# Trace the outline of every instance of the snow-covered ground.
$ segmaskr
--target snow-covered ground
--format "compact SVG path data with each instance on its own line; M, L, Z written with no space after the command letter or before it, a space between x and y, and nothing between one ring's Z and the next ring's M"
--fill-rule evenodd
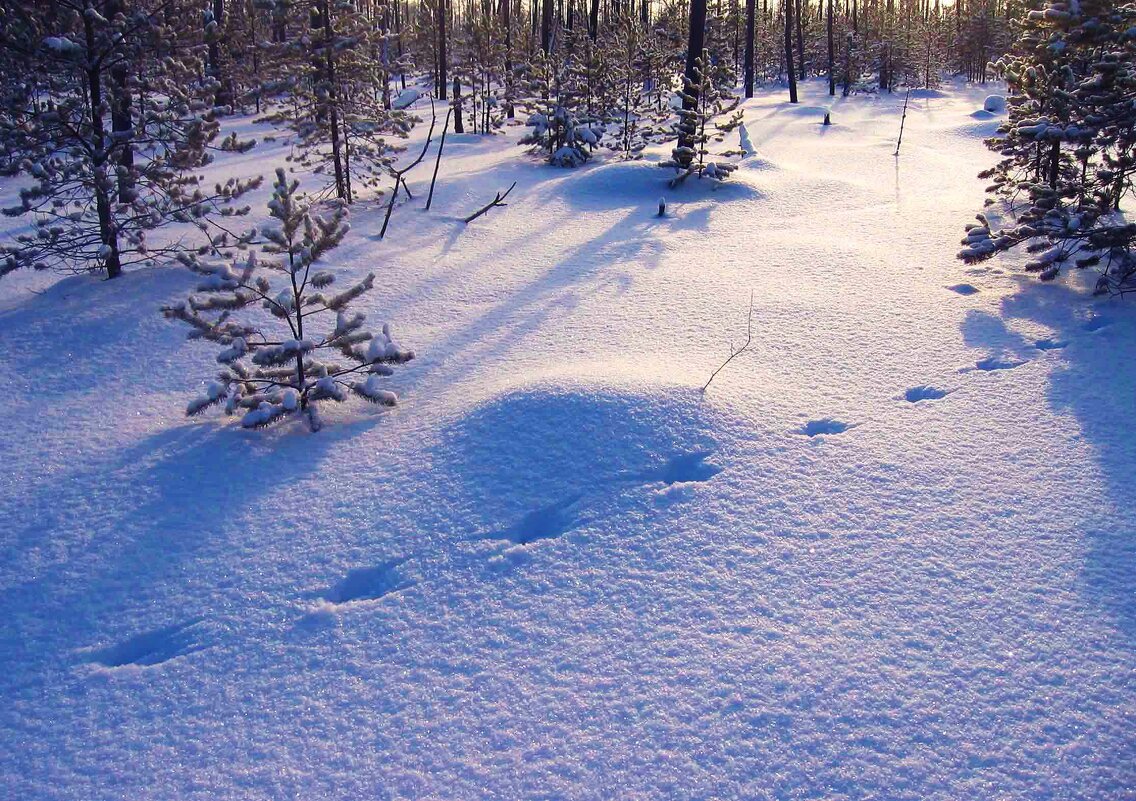
M893 158L902 96L829 100L821 84L806 83L799 108L772 90L745 104L748 133L759 150L715 193L694 182L672 193L651 164L599 162L570 172L525 159L508 137L449 136L432 212L420 210L431 165L412 172L415 201L396 210L387 241L376 240L382 209L361 203L333 263L380 279L362 307L420 355L391 379L402 405L387 413L357 401L326 411L326 429L313 435L297 424L251 433L222 416L181 417L216 354L156 312L193 286L192 275L174 266L136 271L115 282L18 274L0 283L0 465L0 798L9 799L989 799L1116 799L1136 797L1136 435L1136 323L1129 303L1091 298L1071 283L1038 284L999 260L974 269L954 260L963 226L982 205L983 144L999 117L978 112L990 87L913 95L900 158ZM288 146L267 142L217 165L217 173L269 174ZM699 386L744 338L751 291L754 342L700 394ZM516 180L509 204L466 226L459 220ZM667 218L653 217L660 195L671 204Z

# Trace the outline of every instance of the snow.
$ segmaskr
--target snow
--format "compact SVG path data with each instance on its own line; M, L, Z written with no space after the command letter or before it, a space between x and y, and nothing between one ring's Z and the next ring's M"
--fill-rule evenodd
M407 109L415 103L422 95L421 91L415 88L408 88L401 91L391 103L392 108L399 110Z
M984 110L993 114L1003 114L1006 110L1006 101L1004 95L992 94L985 98L983 105Z
M216 351L160 317L156 309L193 291L195 276L175 266L136 270L115 281L16 273L0 283L0 391L5 399L0 521L0 795L32 799L527 798L1122 799L1135 786L1136 446L1131 431L1136 323L1127 303L1089 297L1070 276L1045 285L1019 272L1027 253L969 266L954 259L963 225L981 208L987 122L971 117L985 90L958 85L910 102L901 156L892 158L904 96L836 98L830 128L769 90L744 103L746 128L763 153L759 168L745 160L724 184L693 178L667 191L669 142L635 164L597 158L575 171L544 166L506 135L447 143L431 212L421 211L430 169L408 174L415 200L395 209L388 237L378 240L382 206L356 204L352 232L328 260L348 284L376 272L376 290L357 301L370 320L388 320L417 359L380 384L401 399L392 409L355 400L327 411L319 434L297 424L251 432L214 410L186 421L184 403L209 388ZM270 173L282 149L265 145L218 158L209 175ZM753 343L699 393L707 378L745 338L749 292L754 292ZM459 221L516 180L509 203L467 226ZM801 85L806 109L829 102L823 81Z

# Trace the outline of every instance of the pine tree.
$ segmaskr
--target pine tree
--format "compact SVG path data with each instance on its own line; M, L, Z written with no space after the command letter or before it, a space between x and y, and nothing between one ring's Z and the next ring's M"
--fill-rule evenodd
M707 161L709 143L713 140L721 141L726 133L734 130L741 123L742 115L737 98L728 99L715 83L708 51L704 50L701 56L695 60L691 76L685 76L686 85L682 93L683 104L676 127L680 135L679 143L672 152L672 158L659 166L673 168L679 175L670 182L673 187L691 175L724 181L736 168L735 163ZM724 122L714 122L722 114L730 114Z
M1114 212L1133 173L1133 132L1136 103L1136 41L1136 6L1116 6L1106 0L1044 0L1031 4L1012 51L995 66L1011 89L1008 118L988 145L1002 156L1000 163L979 175L992 180L987 203L993 211L978 215L978 224L969 225L960 258L975 262L1022 245L1036 256L1024 265L1045 280L1056 278L1064 264L1097 268L1101 274L1096 287L1098 292L1124 292L1136 290L1136 226Z
M378 334L364 328L365 314L350 312L351 303L374 287L374 274L337 293L329 290L337 278L332 271L315 268L343 239L348 230L346 205L336 202L330 216L315 215L298 197L298 181L288 180L283 169L278 169L269 211L276 224L266 228L265 260L251 254L245 263L211 263L187 255L182 261L202 278L196 293L179 303L162 308L165 316L190 325L190 339L204 339L225 347L216 357L222 367L203 395L187 405L188 416L222 404L228 414L243 412L241 425L247 428L261 428L294 416L302 416L314 432L322 426L318 408L319 401L345 401L351 393L377 404L394 405L398 397L382 387L382 379L392 374L392 366L414 359L414 353L395 344L385 323ZM233 316L259 304L270 316L270 322L239 321Z
M8 105L0 118L0 146L6 159L16 163L34 182L20 191L20 205L3 210L9 216L30 215L35 229L0 247L0 275L21 267L104 272L113 279L131 264L171 256L190 248L221 249L237 243L215 219L247 212L229 204L260 182L231 180L206 191L194 171L211 162L218 126L211 112L216 83L198 78L204 73L199 49L177 15L166 13L160 4L133 3L128 12L119 0L60 0L49 9L29 9L16 39L5 42L4 49L20 53L28 68L28 91L7 94ZM198 239L173 236L151 243L149 233L173 225L198 232Z
M268 121L289 126L297 135L292 161L318 175L329 175L328 183L315 195L330 195L351 204L363 189L377 189L401 149L393 140L407 137L417 118L407 112L390 109L386 89L391 69L378 57L387 36L350 3L315 0L310 8L309 33L290 40L276 49L278 80L265 90L269 94L287 93L287 100L265 117Z

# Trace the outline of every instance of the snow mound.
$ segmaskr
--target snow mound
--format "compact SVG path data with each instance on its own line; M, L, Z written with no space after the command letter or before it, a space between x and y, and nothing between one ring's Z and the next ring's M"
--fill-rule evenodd
M921 99L938 99L945 98L949 96L946 92L938 89L928 88L917 88L911 90L911 97Z
M687 388L628 389L582 385L553 384L508 391L481 404L446 429L435 463L448 497L467 501L478 537L525 544L566 534L584 520L609 520L622 516L627 509L620 493L646 487L652 492L676 483L695 483L713 479L724 467L716 453L716 438L711 434L717 415L700 406L698 392Z
M1000 114L1006 112L1006 101L1004 96L995 94L987 97L984 102L983 109L987 112L994 114Z
M422 94L418 89L412 88L408 88L401 91L397 97L392 102L392 108L399 110L406 109L412 105L420 98Z
M645 211L656 212L660 192L669 199L676 196L685 199L701 196L712 197L718 200L758 199L760 194L757 189L734 175L722 182L691 177L674 189L668 188L668 181L676 175L671 169L660 169L656 162L639 161L603 164L576 172L559 185L559 198L583 210L608 210L622 208L642 207Z

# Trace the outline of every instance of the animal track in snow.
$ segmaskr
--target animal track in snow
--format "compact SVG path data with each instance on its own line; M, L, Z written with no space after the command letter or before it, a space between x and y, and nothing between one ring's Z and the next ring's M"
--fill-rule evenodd
M574 508L582 496L577 494L530 513L510 528L485 536L486 539L504 539L518 545L526 545L539 540L556 538L564 534L576 525L578 518Z
M923 385L910 388L905 392L904 397L908 402L915 403L927 400L935 400L943 398L948 394L947 390L940 389L929 385Z
M91 652L91 662L107 667L116 668L131 666L151 667L207 648L209 644L205 642L203 627L204 618L197 618L187 622L139 634L113 646Z
M404 579L398 569L408 559L402 558L388 561L376 566L350 570L342 580L325 594L324 599L334 604L343 604L358 601L377 600L391 594L413 586L415 582Z
M966 296L972 295L978 293L979 291L976 287L968 283L961 283L945 287L949 290L961 295Z
M721 472L723 468L704 462L713 452L703 451L684 454L678 454L669 459L660 469L645 474L640 477L648 481L661 481L668 485L691 482L704 482Z
M822 435L830 435L842 433L849 429L851 425L842 421L828 418L813 420L808 422L798 429L797 433L810 437L814 437Z
M984 371L993 371L1011 369L1017 368L1027 362L1024 360L1019 360L994 356L976 362L977 369Z
M1068 341L1048 338L1039 340L1034 343L1036 348L1043 351L1063 349L1069 344Z

